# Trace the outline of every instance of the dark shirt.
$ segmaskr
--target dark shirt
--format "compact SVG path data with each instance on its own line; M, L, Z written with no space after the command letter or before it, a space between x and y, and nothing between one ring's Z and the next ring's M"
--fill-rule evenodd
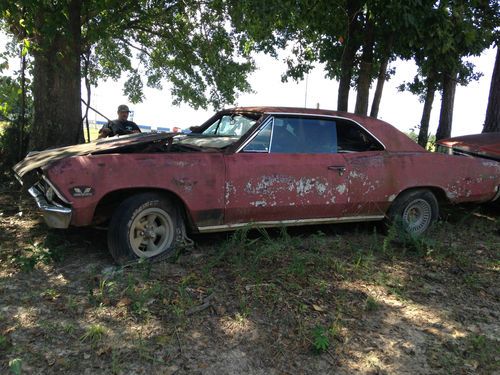
M127 120L125 121L121 121L117 119L117 120L110 121L105 125L101 128L100 133L105 129L109 129L111 131L108 136L120 135L131 134L135 132L140 132L140 130L136 123Z

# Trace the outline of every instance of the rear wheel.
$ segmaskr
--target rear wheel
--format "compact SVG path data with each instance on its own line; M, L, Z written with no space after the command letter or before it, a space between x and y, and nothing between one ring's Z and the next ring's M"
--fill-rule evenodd
M407 232L414 235L420 235L427 231L432 224L438 219L439 212L439 208L437 200L433 193L426 189L406 191L399 195L393 203L388 213L388 217L391 223L400 223Z
M117 263L124 264L142 258L158 260L167 256L172 252L177 242L182 224L178 208L173 203L156 193L143 193L129 197L117 208L112 217L108 231L108 247L111 254Z

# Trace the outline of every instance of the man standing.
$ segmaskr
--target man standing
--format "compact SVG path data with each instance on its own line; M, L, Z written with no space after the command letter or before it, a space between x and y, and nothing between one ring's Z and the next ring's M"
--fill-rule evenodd
M118 117L116 120L110 121L100 129L98 139L109 137L116 135L122 135L135 133L139 133L141 132L137 124L131 121L128 121L130 111L127 105L119 105L117 113Z

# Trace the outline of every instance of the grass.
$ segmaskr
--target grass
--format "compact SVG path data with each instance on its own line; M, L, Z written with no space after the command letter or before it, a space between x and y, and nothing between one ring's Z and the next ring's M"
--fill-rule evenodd
M101 341L105 336L107 331L105 327L99 324L92 324L87 328L85 332L80 338L81 342L82 341L90 342L91 344L95 344Z
M111 261L104 250L93 249L90 257L86 248L76 247L83 237L70 238L58 232L43 239L46 233L35 230L27 235L21 251L3 251L2 259L11 259L1 267L9 267L9 276L0 276L0 298L20 312L15 318L8 308L0 320L0 350L6 346L11 359L22 354L23 363L43 365L43 353L30 354L11 348L10 327L15 327L17 337L23 332L30 338L39 332L29 326L35 322L43 333L36 336L50 347L64 336L64 345L99 348L104 352L95 360L102 364L101 372L120 373L134 372L129 360L133 356L133 364L161 373L160 362L179 364L191 350L202 356L210 350L221 351L220 342L229 340L243 350L249 347L262 348L263 364L284 368L296 358L309 355L308 362L334 357L347 367L350 352L364 349L356 345L382 335L378 327L386 328L392 336L402 329L391 329L387 315L420 308L457 327L466 327L482 319L486 325L491 317L463 316L464 300L470 308L496 302L485 292L497 282L498 260L498 217L493 221L470 214L457 211L448 221L439 223L428 235L418 238L409 237L393 226L386 234L369 225L263 230L243 229L229 235L200 237L193 253L182 253L173 261L154 264L146 262L108 272L103 270ZM443 369L443 373L460 373L469 365L486 374L498 364L498 343L481 334L470 334L460 338L452 337L447 327L438 335L426 337L423 351L435 368ZM202 305L207 297L213 295L211 306L192 315L188 313L192 308ZM68 363L68 371L81 372L77 364ZM402 325L417 324L408 317L401 320ZM32 287L23 291L20 286L31 281ZM391 304L395 299L402 310L394 309ZM447 298L435 297L435 291L441 291ZM8 369L8 362L1 363L0 370ZM52 282L62 275L65 283ZM33 313L20 313L34 306ZM422 321L420 327L430 324ZM405 353L392 353L396 357Z

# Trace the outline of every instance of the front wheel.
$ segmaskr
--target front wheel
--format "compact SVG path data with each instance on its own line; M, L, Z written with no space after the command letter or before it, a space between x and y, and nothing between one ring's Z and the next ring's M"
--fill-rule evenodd
M182 223L177 207L161 195L154 193L142 193L130 197L121 203L111 218L108 234L108 247L111 254L117 263L124 264L142 258L158 260L169 255L177 243Z
M437 200L434 194L430 191L426 189L420 189L404 192L399 195L393 203L387 215L391 223L401 223L402 227L409 233L413 235L420 235L427 231L432 224L438 219L439 212L439 208Z

